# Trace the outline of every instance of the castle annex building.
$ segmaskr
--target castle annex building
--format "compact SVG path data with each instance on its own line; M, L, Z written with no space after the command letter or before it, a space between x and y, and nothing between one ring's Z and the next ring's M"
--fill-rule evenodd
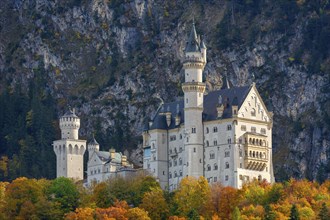
M86 140L80 140L78 133L80 126L80 119L75 113L75 111L70 110L61 117L59 121L61 132L61 139L53 142L53 148L56 155L57 173L57 177L66 177L78 180L83 180L84 176L83 161L86 148ZM98 183L99 182L104 181L112 177L129 175L137 171L127 160L126 156L125 156L111 148L110 151L99 151L99 145L93 136L92 141L87 145L89 157L87 164L87 186L94 182Z
M184 100L163 104L154 117L145 128L143 134L143 146L144 150L143 167L158 179L163 189L175 190L183 177L188 176L198 177L203 176L210 182L220 182L226 186L240 188L244 182L256 179L274 182L272 159L272 113L267 110L260 96L254 83L248 86L238 87L231 87L226 82L221 90L205 93L205 84L202 80L203 70L206 64L206 48L204 43L196 33L194 24L186 46L183 66L185 74L185 82L181 85L184 93Z

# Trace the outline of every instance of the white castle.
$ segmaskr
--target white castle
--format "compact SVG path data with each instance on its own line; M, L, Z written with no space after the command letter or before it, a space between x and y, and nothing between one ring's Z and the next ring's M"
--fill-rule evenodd
M177 188L182 178L186 176L198 177L203 176L211 183L220 181L223 185L241 188L243 183L254 179L265 180L271 183L275 181L273 173L272 158L272 113L268 111L259 94L254 83L250 86L236 87L231 87L225 79L223 89L205 94L206 85L202 80L203 70L206 64L206 48L204 42L197 36L194 23L186 46L183 67L185 71L185 82L181 85L184 93L184 100L162 104L155 116L147 125L143 133L143 146L144 150L143 167L158 179L163 189L172 191Z
M80 140L78 134L80 126L80 119L75 113L75 111L70 110L61 117L59 121L61 132L61 139L53 142L53 148L56 155L57 173L57 177L66 177L78 180L83 180L84 178L83 160L86 147L86 140ZM126 157L120 153L115 152L114 148L109 151L99 151L99 145L93 136L92 141L87 145L89 157L87 164L87 185L100 182L116 176L124 176L129 175L137 169L133 169L133 165L128 162Z

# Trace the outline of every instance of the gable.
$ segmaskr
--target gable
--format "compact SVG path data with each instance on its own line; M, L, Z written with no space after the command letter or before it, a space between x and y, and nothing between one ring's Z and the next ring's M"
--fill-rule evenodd
M238 117L243 118L247 118L256 120L260 121L269 122L271 119L270 113L268 111L260 95L255 86L255 84L254 83L244 100L243 103L239 109L238 113Z
M100 159L95 151L94 151L91 157L88 162L88 166L96 166L104 163L100 160Z

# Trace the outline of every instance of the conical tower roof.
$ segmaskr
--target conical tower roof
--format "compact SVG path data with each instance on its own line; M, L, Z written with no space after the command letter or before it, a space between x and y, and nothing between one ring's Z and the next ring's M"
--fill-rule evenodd
M192 28L188 39L187 45L185 51L186 52L198 52L200 51L200 47L196 31L195 27L195 23L193 22Z

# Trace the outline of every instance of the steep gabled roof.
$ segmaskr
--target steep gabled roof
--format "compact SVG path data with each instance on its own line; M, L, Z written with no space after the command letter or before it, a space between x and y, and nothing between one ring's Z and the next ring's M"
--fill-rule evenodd
M186 47L185 52L200 52L200 45L198 41L197 33L196 32L195 25L194 22L191 30L190 35L188 39Z
M221 104L225 106L222 118L228 118L232 117L232 104L237 105L239 109L245 99L251 88L251 86L244 86L242 87L235 87L223 89L211 92L204 96L204 102L203 121L207 121L216 120L218 115L217 112L217 107ZM169 103L165 103L156 114L156 115L152 121L153 122L149 130L158 129L172 129L176 127L175 122L175 116L180 113L180 124L184 122L184 103L182 99L178 101ZM165 112L171 112L171 122L170 126L167 126Z

